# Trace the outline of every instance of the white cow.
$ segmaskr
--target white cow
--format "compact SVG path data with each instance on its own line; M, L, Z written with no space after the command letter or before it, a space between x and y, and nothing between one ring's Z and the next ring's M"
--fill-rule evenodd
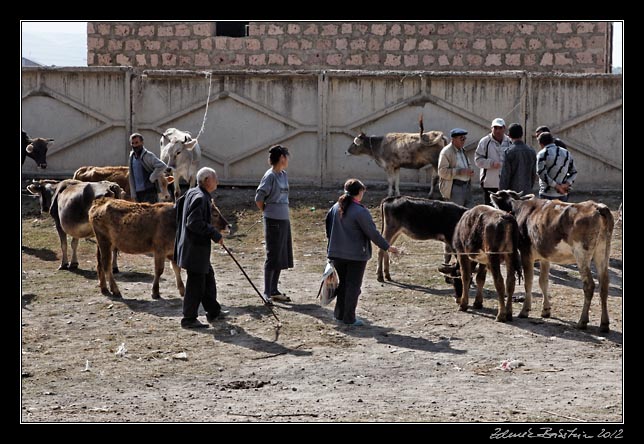
M181 177L188 183L190 188L196 186L196 175L198 170L201 157L201 150L197 139L193 139L189 132L179 130L175 128L169 128L163 134L160 140L161 156L161 160L168 165L171 170L174 177L175 189L175 199L180 197L181 193L180 186L179 187Z

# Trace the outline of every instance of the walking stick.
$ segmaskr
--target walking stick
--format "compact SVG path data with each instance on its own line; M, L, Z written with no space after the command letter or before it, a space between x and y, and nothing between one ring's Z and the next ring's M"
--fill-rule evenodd
M268 307L273 315L277 321L277 327L278 329L282 327L282 325L279 319L276 315L272 308L265 299L264 299L259 291L249 277L245 271L236 259L231 252L225 245L221 244L224 249L238 266L246 278L255 290L264 304Z

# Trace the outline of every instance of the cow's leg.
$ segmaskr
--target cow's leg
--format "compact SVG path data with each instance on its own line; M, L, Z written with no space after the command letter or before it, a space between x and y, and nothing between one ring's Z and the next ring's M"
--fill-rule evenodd
M180 268L173 259L173 255L168 256L169 261L170 260L173 271L175 275L175 280L177 288L179 291L181 297L184 297L185 293L185 286L182 280L180 269Z
M516 281L516 272L512 255L505 255L506 273L507 273L506 280L506 285L505 283L507 297L506 308L506 319L508 322L513 320L513 309L512 305L513 301L513 295L515 291Z
M478 268L476 276L476 283L477 291L474 304L473 303L473 308L477 309L481 309L483 306L483 290L487 272L487 265L482 263L478 263Z
M154 278L151 297L154 299L160 298L159 287L159 283L161 275L163 274L165 261L165 255L160 252L154 252L154 265L155 263L154 272Z
M69 269L68 259L67 242L67 236L65 232L61 229L57 229L59 237L62 257L61 261L61 265L59 266L58 270L65 270Z
M577 325L577 328L582 329L586 329L589 321L589 311L595 289L595 285L590 268L590 257L585 258L579 258L582 260L578 260L578 265L581 278L583 284L584 302L581 316Z
M462 289L461 298L456 300L457 303L460 303L459 311L467 311L468 306L469 290L469 286L471 279L471 263L469 259L466 255L462 254L458 256L458 260L460 265L461 273L462 285L463 285Z
M599 246L594 256L594 260L599 282L599 291L601 307L601 315L600 332L609 332L609 319L607 305L607 300L609 285L609 277L608 268L610 252L610 242L608 242L606 247Z
M519 314L519 318L527 318L531 309L532 288L534 275L534 261L529 253L521 252L521 259L524 276L525 299L522 306L522 309Z
M395 192L395 196L399 196L401 195L399 187L400 179L400 169L398 168L394 170L394 176Z
M78 265L79 265L77 257L77 249L79 242L79 238L72 237L71 246L72 251L72 255L71 262L69 266L69 270L74 270L78 269Z
M380 267L380 258L382 254L382 265L384 273L385 280L391 281L392 279L390 275L390 267L389 254L381 249L379 249L379 262L378 266ZM392 235L388 235L385 239L389 239L388 241L391 246L397 239L401 233L396 233ZM383 282L382 278L383 272L378 273L378 281Z
M500 255L488 255L489 266L491 270L495 287L497 292L498 300L498 309L496 319L496 321L502 322L506 322L507 318L507 314L505 298L505 286L500 267Z
M387 197L393 197L394 195L394 186L396 174L395 170L391 169L387 169L386 171L387 175L388 187L388 192Z
M118 251L117 249L113 249L112 258L112 270L113 274L117 274L119 273L118 262L117 264Z
M542 259L540 262L540 271L539 282L543 297L543 303L541 317L545 318L549 318L551 315L551 305L549 297L548 289L549 285L549 276L550 262Z
M383 269L383 262L386 261L387 265L387 270L388 272L389 258L388 253L381 249L380 248L378 252L377 275L377 281L380 282L384 282Z
M109 292L107 288L104 270L102 263L101 257L100 248L97 241L96 251L97 265L97 273L99 281L99 288L101 289L101 293L105 295L109 295Z

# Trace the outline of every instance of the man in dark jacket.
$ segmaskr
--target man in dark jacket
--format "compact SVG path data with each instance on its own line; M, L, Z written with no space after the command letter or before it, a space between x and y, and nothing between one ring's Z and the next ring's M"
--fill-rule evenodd
M177 229L174 252L174 259L179 266L187 270L186 290L183 302L183 317L180 324L184 328L207 328L208 324L203 324L197 319L198 315L199 304L202 304L207 313L207 321L212 324L221 311L221 307L217 300L217 292L214 271L210 263L211 240L223 246L223 237L211 223L211 193L217 188L218 182L215 170L205 167L198 171L197 176L198 186L190 189L177 202Z
M535 131L534 138L538 138L541 133L546 132L551 132L548 126L539 126ZM555 137L554 140L555 145L560 147L563 148L567 149L567 145L560 139Z
M505 161L501 171L499 187L500 190L511 190L528 194L531 192L537 180L536 169L536 151L531 147L523 142L523 128L519 123L514 123L509 126L508 134L512 142L505 155Z

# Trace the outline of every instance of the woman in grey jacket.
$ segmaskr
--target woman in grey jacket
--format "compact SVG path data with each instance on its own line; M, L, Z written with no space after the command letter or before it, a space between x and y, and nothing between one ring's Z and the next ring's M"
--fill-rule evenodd
M364 184L357 179L350 179L345 182L344 188L345 192L328 212L326 218L326 235L328 239L328 258L333 262L339 278L339 285L336 291L337 298L334 313L335 319L349 325L362 326L363 322L355 316L358 299L361 292L361 286L367 262L371 258L372 252L371 242L375 243L379 248L392 253L398 253L398 249L387 242L378 231L368 209L361 204L366 188Z
M263 211L264 223L266 258L264 268L264 292L263 296L267 304L272 305L273 301L290 302L290 298L278 289L278 282L282 269L293 268L292 240L289 213L289 187L287 171L289 159L289 153L288 148L278 145L269 148L269 162L271 166L264 175L256 191L255 201L258 208Z

